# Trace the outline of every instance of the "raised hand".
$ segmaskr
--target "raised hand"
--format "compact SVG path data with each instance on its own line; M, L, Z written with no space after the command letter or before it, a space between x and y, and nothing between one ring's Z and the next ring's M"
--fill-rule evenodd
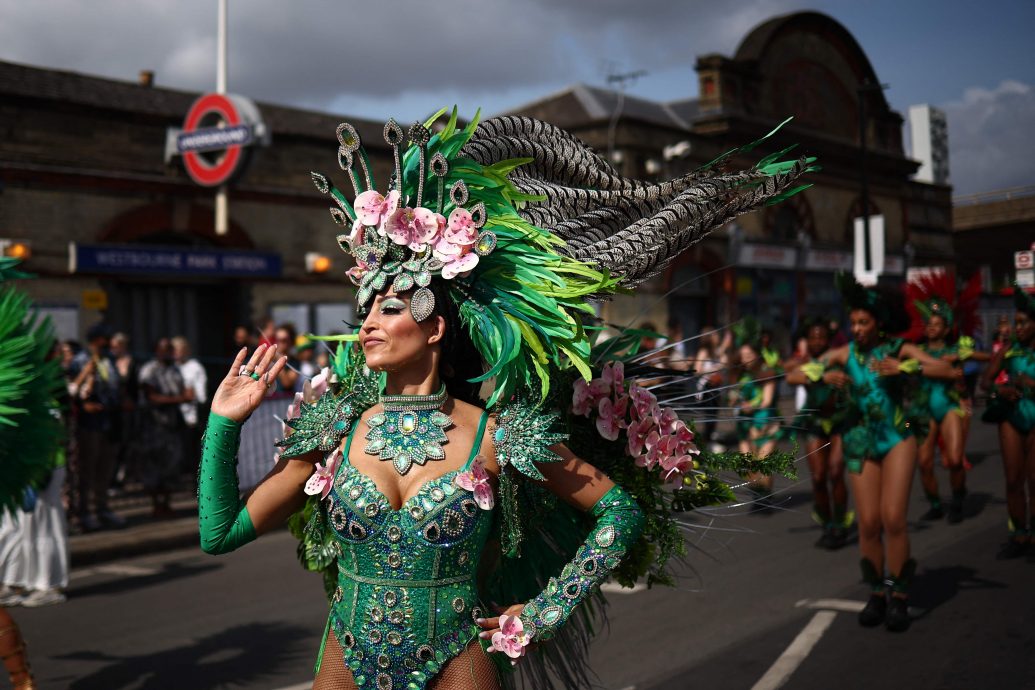
M269 388L275 385L276 378L287 362L287 356L277 358L277 345L261 344L252 354L245 365L248 348L242 348L237 355L226 376L222 381L214 394L211 408L212 412L235 421L242 423L259 407Z

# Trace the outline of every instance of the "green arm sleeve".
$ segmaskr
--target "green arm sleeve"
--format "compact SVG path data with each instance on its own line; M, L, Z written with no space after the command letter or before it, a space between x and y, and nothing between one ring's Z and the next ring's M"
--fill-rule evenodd
M534 641L548 640L555 634L582 601L589 597L620 563L627 550L636 542L643 528L644 516L633 498L616 484L592 507L591 514L598 519L596 525L578 551L574 559L563 568L560 578L551 578L545 590L525 605L520 616L526 632Z
M202 550L209 554L223 554L234 550L255 539L257 535L247 510L239 495L237 469L237 452L242 424L213 413L209 418L203 442L203 449L199 471L198 494L200 541Z

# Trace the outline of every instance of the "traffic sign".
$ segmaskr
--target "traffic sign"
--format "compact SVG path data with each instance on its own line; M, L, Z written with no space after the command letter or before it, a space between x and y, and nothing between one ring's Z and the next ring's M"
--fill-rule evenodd
M182 130L169 129L166 142L166 160L175 155L181 155L187 172L193 181L203 186L212 187L227 183L244 168L247 158L244 147L257 143L269 144L269 136L258 109L251 100L240 96L209 93L201 96L193 103L186 116Z
M1015 252L1015 269L1030 269L1035 268L1035 252L1029 250L1024 251L1019 251Z

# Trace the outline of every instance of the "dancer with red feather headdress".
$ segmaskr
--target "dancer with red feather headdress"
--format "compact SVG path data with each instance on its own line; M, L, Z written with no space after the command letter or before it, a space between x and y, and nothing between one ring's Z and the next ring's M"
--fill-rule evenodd
M935 450L940 447L943 465L949 470L952 496L948 509L948 522L955 524L962 520L966 485L965 448L972 406L963 378L962 364L967 360L988 361L991 355L975 350L973 337L978 329L977 306L981 278L976 274L958 292L955 273L949 271L933 271L908 284L907 291L907 304L912 316L912 326L907 336L931 356L949 361L955 366L958 376L953 380L924 379L930 416L930 432L918 451L918 465L925 494L931 506L921 519L938 520L945 515L934 470Z

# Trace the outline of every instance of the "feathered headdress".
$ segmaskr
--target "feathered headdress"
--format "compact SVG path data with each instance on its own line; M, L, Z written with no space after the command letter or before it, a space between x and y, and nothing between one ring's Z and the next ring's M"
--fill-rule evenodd
M411 311L419 322L435 310L431 280L442 280L486 366L480 380L496 379L489 406L520 393L542 401L548 396L552 371L576 367L583 377L590 378L589 343L581 318L593 312L586 299L610 295L656 275L684 250L737 215L780 200L809 186L794 184L812 165L813 159L780 160L789 148L769 156L747 171L723 172L724 166L765 139L729 152L697 171L671 182L647 183L622 177L602 158L565 131L531 118L504 116L458 129L456 109L441 129L432 133L444 111L409 128L405 153L403 130L392 120L384 127L384 140L392 147L396 170L386 195L373 189L369 161L353 126L338 126L338 163L348 176L354 193L352 202L321 173L312 174L317 189L335 199L330 215L351 232L338 236L340 246L357 261L350 271L361 313L376 293L392 285L398 292L413 289Z
M1016 310L1025 313L1031 318L1035 318L1035 297L1028 293L1027 290L1014 282L1013 290L1015 306Z
M910 327L910 319L904 305L904 298L901 292L893 288L881 286L872 288L861 285L850 272L840 272L835 277L835 282L846 307L850 310L861 309L869 312L887 334L900 334Z
M904 337L915 342L923 337L925 324L935 315L941 316L954 336L975 336L979 328L977 309L981 286L979 274L975 273L967 282L961 291L957 292L955 275L952 271L944 270L925 273L917 280L909 282L906 288L906 302L911 318L911 327Z

